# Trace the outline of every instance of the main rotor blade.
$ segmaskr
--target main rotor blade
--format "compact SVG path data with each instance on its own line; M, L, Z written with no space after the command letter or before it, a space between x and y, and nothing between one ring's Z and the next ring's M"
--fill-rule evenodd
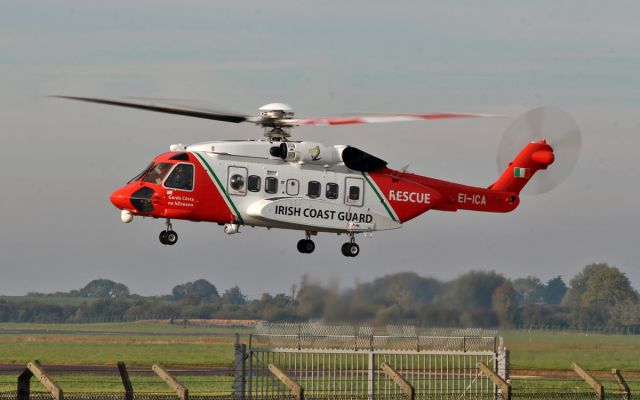
M248 122L254 122L252 117L244 115L223 113L212 110L206 110L198 108L193 108L156 103L151 103L111 99L68 96L53 96L51 97L66 99L117 106L178 115L235 123Z
M363 124L368 123L382 123L403 122L427 120L466 118L491 117L495 117L498 115L486 114L452 113L433 113L429 114L368 114L343 117L308 119L283 119L278 121L283 125L288 126L311 125L315 126L330 125L330 126L337 125Z

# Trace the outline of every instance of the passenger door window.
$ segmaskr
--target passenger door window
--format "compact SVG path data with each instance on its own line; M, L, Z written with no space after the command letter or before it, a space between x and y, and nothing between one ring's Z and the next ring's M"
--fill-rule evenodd
M352 206L363 206L363 197L364 181L359 178L352 178L348 177L346 180L345 204Z
M247 189L246 190L247 180L247 169L243 167L236 167L230 166L228 169L228 176L227 189L229 194L233 195L242 196L246 195Z

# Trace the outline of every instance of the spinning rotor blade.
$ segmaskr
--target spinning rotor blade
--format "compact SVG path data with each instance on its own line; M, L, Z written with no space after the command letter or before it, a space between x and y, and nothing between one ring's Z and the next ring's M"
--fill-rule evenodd
M310 125L317 126L330 125L328 126L339 125L361 124L370 123L381 123L402 122L428 120L441 119L467 118L486 117L494 117L497 115L485 114L473 114L451 113L434 113L430 114L369 114L341 117L310 119L298 119L280 120L284 124L290 126Z
M235 123L246 122L255 122L255 118L245 115L224 113L208 109L185 106L179 106L167 104L163 104L159 101L150 102L108 99L70 96L51 96L53 97L95 103L131 108L170 114L180 115L206 119Z
M524 194L538 194L548 192L557 186L568 177L578 160L581 146L581 136L579 128L573 118L566 113L556 108L550 107L541 107L529 111L517 118L508 128L503 136L499 145L497 157L497 165L499 172L503 171L525 145L530 142L545 139L553 149L555 160L546 170L542 170L537 173L523 190Z

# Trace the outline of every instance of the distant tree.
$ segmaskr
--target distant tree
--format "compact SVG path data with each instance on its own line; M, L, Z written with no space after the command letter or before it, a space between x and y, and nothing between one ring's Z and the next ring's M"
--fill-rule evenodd
M502 328L507 328L515 326L519 321L519 309L516 292L510 282L505 281L502 285L496 288L492 296L492 308L496 315Z
M548 281L543 291L543 299L546 304L555 305L561 304L563 298L568 290L567 286L560 276L558 276Z
M223 293L222 298L223 303L227 304L236 305L241 305L246 304L246 296L242 294L240 289L237 285L229 289L228 289Z
M619 307L630 307L638 304L639 298L638 294L631 286L629 279L617 267L610 267L607 263L589 264L571 280L570 287L563 300L563 305L570 310L572 324L576 326L600 326L621 324L615 320L614 315L625 315Z
M495 290L503 284L506 280L503 276L493 271L471 271L460 276L450 283L443 297L444 303L447 307L456 308L461 310L474 309L480 309L491 310L492 306L492 297Z
M79 297L100 298L120 298L129 296L129 288L123 284L107 279L97 279L90 282L78 291Z
M196 305L205 302L209 302L217 300L220 298L216 287L208 281L204 279L199 279L193 282L189 282L175 286L172 290L172 294L174 299L183 301L190 304Z
M518 301L521 305L543 303L545 286L541 282L539 278L531 276L515 279L512 284L513 288L517 295Z
M424 278L413 272L406 272L388 275L374 280L371 286L360 288L362 289L369 288L372 292L370 297L378 304L385 305L397 304L405 309L415 307L416 305L429 304L442 295L444 291L444 284L436 279L430 278Z

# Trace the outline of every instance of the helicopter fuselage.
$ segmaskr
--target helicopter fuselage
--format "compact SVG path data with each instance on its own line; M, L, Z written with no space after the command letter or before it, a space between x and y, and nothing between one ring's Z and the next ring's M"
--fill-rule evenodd
M239 225L302 230L309 234L328 232L353 234L401 228L402 224L431 209L450 211L461 209L494 212L509 212L519 204L518 190L511 190L509 181L502 184L503 190L468 186L389 169L382 160L349 146L331 146L309 142L274 142L258 140L209 142L189 146L173 145L171 151L158 156L144 172L111 195L111 201L126 214L162 218L213 222L230 226L226 233L236 233ZM531 164L530 155L537 151L551 151L547 143L530 143L519 156ZM505 180L518 180L513 171L507 171L494 186ZM535 170L535 165L529 176L520 178L525 182ZM538 162L538 168L547 167Z

